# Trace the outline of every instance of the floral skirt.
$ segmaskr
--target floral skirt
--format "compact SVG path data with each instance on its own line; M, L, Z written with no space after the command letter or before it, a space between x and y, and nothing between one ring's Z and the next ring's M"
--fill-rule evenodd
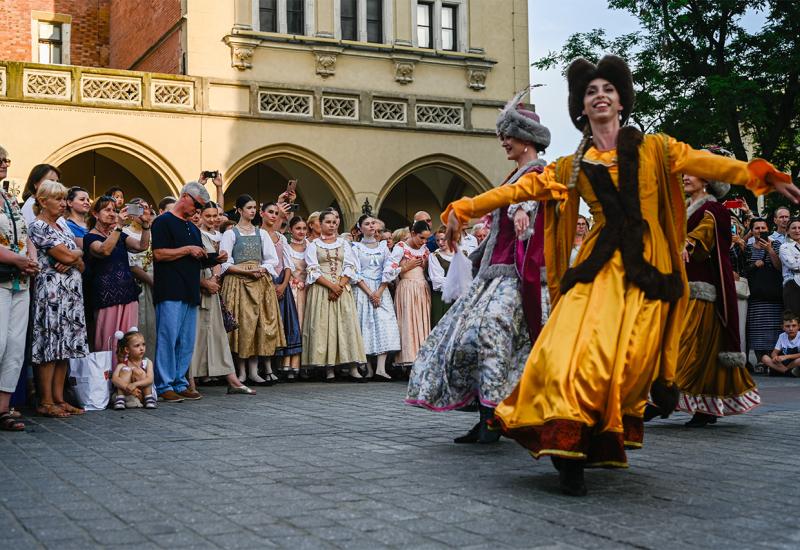
M38 364L86 356L89 352L86 323L83 302L82 280L79 271L72 269L65 274L60 274L50 270L41 272L34 282L31 362Z
M457 300L432 331L422 347L412 369L407 391L406 403L438 411L457 409L470 404L477 399L486 406L494 407L512 392L518 382L531 349L531 343L523 311L518 278L501 276L488 280L475 278L467 292Z
M393 302L389 290L385 289L381 296L381 303L379 308L374 307L367 294L354 285L353 290L355 294L359 321L366 355L377 355L400 350L400 336ZM381 282L367 279L363 280L373 293L380 286Z

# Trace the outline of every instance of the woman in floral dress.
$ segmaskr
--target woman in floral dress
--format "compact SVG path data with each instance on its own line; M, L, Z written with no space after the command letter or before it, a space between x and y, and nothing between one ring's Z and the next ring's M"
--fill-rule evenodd
M48 180L40 184L37 190L34 210L38 215L29 228L29 238L37 249L40 272L35 281L33 317L32 363L38 367L40 397L37 412L43 416L64 417L85 412L66 403L63 392L69 359L83 357L89 353L84 309L81 272L84 268L83 253L74 242L72 234L62 217L66 204L67 189L58 182Z

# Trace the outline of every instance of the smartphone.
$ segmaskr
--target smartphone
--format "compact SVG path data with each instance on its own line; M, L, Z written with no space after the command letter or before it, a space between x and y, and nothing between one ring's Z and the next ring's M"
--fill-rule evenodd
M290 212L294 212L298 210L300 206L300 205L296 203L292 203L290 204L289 205L289 210Z
M219 171L203 171L202 174L202 178L205 180L210 179L214 179L219 175Z
M296 188L298 181L293 179L288 181L286 191L289 194L293 194L296 192Z
M738 235L737 234L737 228L735 224L732 224L731 227L731 234L734 236Z
M723 202L723 206L728 209L738 209L743 207L745 203L742 199L732 199Z
M133 217L137 217L143 215L144 209L142 205L138 203L130 203L126 204L128 215Z

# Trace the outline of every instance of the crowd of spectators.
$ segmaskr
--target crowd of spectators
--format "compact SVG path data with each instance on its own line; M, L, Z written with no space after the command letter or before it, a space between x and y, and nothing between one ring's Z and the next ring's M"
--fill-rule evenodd
M58 418L85 413L68 390L70 362L101 352L113 352L111 406L156 408L158 403L202 399L198 384L226 384L230 394L253 395L253 386L306 379L380 381L406 376L422 342L446 309L440 298L444 278L454 252L447 247L443 228L433 234L431 215L418 211L409 227L389 229L378 218L364 214L353 228L342 228L340 212L328 207L303 218L297 216L293 185L273 201L261 204L245 194L236 198L234 210L223 211L222 180L218 173L184 185L177 197L165 197L154 207L141 198L126 198L117 186L94 198L85 188L62 186L57 168L46 164L34 166L24 188L22 204L4 188L0 225L0 429L25 429L14 403L33 397L37 414ZM486 237L487 226L479 223L461 242L467 255ZM5 180L11 160L7 151L0 146L0 181ZM217 195L212 201L205 180L212 180Z

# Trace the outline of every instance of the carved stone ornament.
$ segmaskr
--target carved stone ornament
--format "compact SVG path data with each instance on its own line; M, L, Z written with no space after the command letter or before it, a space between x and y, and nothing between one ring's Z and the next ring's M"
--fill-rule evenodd
M252 68L252 60L255 49L259 43L257 40L229 36L225 38L225 43L231 48L231 66L243 71Z
M467 67L467 81L468 87L474 90L484 90L486 87L486 80L488 75L489 69L484 67Z
M404 85L412 83L414 80L415 61L399 60L395 62L395 80Z
M326 78L335 75L336 69L337 54L330 52L315 52L316 64L316 74L324 78Z

